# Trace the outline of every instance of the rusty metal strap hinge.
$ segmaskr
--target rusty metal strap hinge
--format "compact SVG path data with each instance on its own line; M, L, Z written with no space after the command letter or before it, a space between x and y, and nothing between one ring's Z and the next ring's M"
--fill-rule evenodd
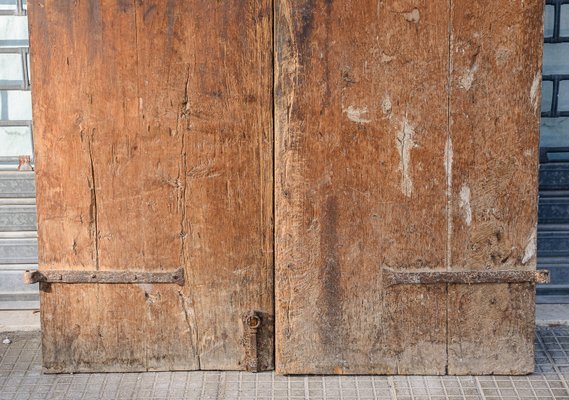
M165 284L169 283L181 285L185 284L184 269L181 267L172 272L167 272L161 271L157 272L145 271L123 271L101 270L91 271L69 270L24 271L24 283L28 284L43 283L89 284L87 283L102 284L124 284L137 283L160 284Z
M514 270L490 271L422 271L418 272L408 271L395 271L388 268L384 268L382 274L382 279L385 287L389 287L394 285L411 284L439 284L443 283L456 284L473 284L496 283L549 283L549 271L545 270L524 271Z
M261 315L256 311L249 311L243 315L243 321L245 333L244 341L245 349L245 369L250 372L258 372L259 368L258 357L258 330L261 325Z

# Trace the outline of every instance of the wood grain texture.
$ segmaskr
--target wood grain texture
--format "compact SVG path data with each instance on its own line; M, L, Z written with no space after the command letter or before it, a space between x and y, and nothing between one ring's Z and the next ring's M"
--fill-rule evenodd
M399 0L281 0L261 0L234 2L190 1L38 0L29 4L37 178L40 269L90 271L172 271L184 265L185 285L119 284L41 284L43 361L46 372L130 371L196 369L245 369L250 342L257 341L258 369L272 368L274 343L279 373L520 374L533 371L534 285L529 283L462 285L448 284L384 286L381 272L528 271L535 270L538 124L543 3L539 0L509 1L506 8L486 0ZM242 316L254 309L263 321L255 338L246 335ZM275 311L273 316L273 245L276 251ZM273 178L275 234L273 239ZM272 332L277 317L276 344ZM275 162L273 170L273 117Z
M537 184L542 44L543 0L510 1L499 7L490 0L452 0L451 21L451 60L450 127L453 155L451 167L452 175L450 230L450 266L462 270L532 270L536 268ZM521 374L533 372L534 312L535 286L526 284L496 285L449 285L449 374Z
M543 3L537 0L510 3L498 9L491 1L357 1L307 1L282 1L276 15L276 231L276 263L277 371L285 373L381 373L518 374L533 371L534 284L414 285L381 286L381 267L401 271L530 271L535 269L538 124Z
M271 46L272 6L269 0L247 2L90 0L85 2L40 0L31 3L29 12L35 126L40 268L91 270L125 269L174 271L179 265L185 266L186 284L182 289L177 285L42 285L43 364L46 372L167 370L188 369L244 369L242 314L254 308L266 314L259 365L263 370L272 366L273 273L272 268L272 121L272 63Z
M280 373L411 373L444 374L446 365L446 285L424 286L404 285L382 290L381 269L445 268L447 251L445 149L447 140L448 118L446 86L448 74L448 3L441 1L300 1L284 0L276 3L275 25L276 69L275 151L276 253L276 370Z

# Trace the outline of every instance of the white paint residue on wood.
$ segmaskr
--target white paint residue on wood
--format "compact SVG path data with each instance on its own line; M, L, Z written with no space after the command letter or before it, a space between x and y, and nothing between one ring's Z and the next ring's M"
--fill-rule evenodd
M460 194L459 207L463 210L464 218L466 225L470 226L472 221L472 212L470 203L470 199L471 193L470 188L466 185L461 186Z
M460 87L466 90L466 91L470 90L475 79L475 75L478 69L478 64L474 63L466 72L461 78L459 83Z
M385 116L386 115L387 116L391 114L392 106L391 100L389 96L387 95L386 95L383 100L382 105L382 110Z
M528 240L524 253L522 260L522 264L526 264L527 263L535 257L536 253L537 246L536 235L536 228L534 228L531 233Z
M445 172L447 180L447 202L446 206L447 220L447 232L446 265L446 269L449 270L451 269L452 255L451 248L453 229L452 219L450 217L450 213L452 209L452 179L453 157L453 152L452 139L449 131L445 148L444 160L444 164Z
M498 66L502 66L506 64L510 58L511 56L512 51L510 48L506 47L500 47L495 51L495 56L496 62Z
M538 71L535 76L530 90L530 102L535 113L538 109L540 100L539 92L541 81L541 72Z
M392 61L396 58L395 56L387 55L386 53L382 52L380 59L381 63L388 63Z
M401 172L401 188L402 192L405 196L410 197L412 192L413 187L410 170L411 164L411 149L416 146L414 139L415 130L406 117L402 121L401 129L398 133L396 142L400 157L399 169Z
M368 110L367 106L359 107L349 106L347 109L343 110L347 115L348 119L353 122L360 124L366 124L371 122L368 115Z
M418 9L416 8L415 8L410 12L408 12L403 14L406 21L416 23L418 23L420 19L420 13Z
M447 186L450 188L452 185L452 173L453 153L452 140L450 136L449 136L447 140L447 143L445 147L444 164L444 166L447 178Z

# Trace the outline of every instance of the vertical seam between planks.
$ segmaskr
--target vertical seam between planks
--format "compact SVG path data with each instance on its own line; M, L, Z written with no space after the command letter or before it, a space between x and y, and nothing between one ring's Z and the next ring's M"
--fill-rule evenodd
M452 217L452 160L453 156L451 128L451 102L452 80L452 0L448 0L448 49L447 72L447 139L445 151L445 164L447 179L447 188L446 193L447 201L446 208L447 230L446 263L446 270L450 272L451 258Z
M186 139L186 131L189 125L189 120L184 127L180 123L180 113L187 110L189 99L189 87L191 71L189 64L187 68L186 78L184 84L183 110L178 110L178 119L176 129L180 129L181 133L180 164L180 170L178 174L178 184L181 191L178 202L178 207L181 207L180 236L181 243L180 252L180 258L184 270L186 266L186 216L187 192L187 162ZM192 336L195 341L194 346L195 356L197 360L198 370L201 370L201 358L199 337L199 326L194 312L194 324L195 334L192 335L192 327L191 320L189 316L189 311L186 304L186 299L183 292L183 287L178 292L186 323L188 327L188 333ZM195 307L195 302L192 300L192 307ZM186 117L189 118L189 111Z
M275 88L276 84L275 68L276 50L276 9L275 0L271 0L271 52L272 56L271 71L271 122L272 138L271 142L272 154L272 222L272 267L273 277L272 281L273 295L272 303L273 325L273 344L272 348L273 356L273 368L276 368L276 342L277 338L276 333L276 303L277 299L276 292L276 92Z
M137 7L137 1L133 0L133 15L134 29L135 43L134 43L136 55L136 91L138 106L137 108L138 112L138 125L140 125L141 118L140 111L141 113L140 102L140 86L139 82L140 78L139 69L139 57L138 34ZM146 324L143 324L142 330L144 334L144 368L147 372L149 370L148 355L148 336L146 333ZM145 304L148 313L150 307L146 301Z
M191 74L190 64L188 65L186 78L184 88L184 106L187 111L187 121L185 125L181 127L181 151L180 155L182 164L180 174L183 178L180 184L182 189L181 198L181 236L181 257L184 269L186 266L186 238L187 234L185 225L187 217L186 215L187 195L188 192L187 187L187 162L186 139L187 128L191 125L189 119L191 113L187 110L189 102L189 89ZM202 370L201 352L200 343L199 321L194 310L193 317L194 317L195 333L193 336L195 340L194 348L198 366L198 370ZM186 321L191 336L192 330L191 321L189 317L189 311L185 303L186 299L183 293L183 287L179 292ZM196 302L193 301L193 293L192 295L192 307L196 308Z
M94 220L95 235L94 236L95 258L95 264L96 270L99 270L99 250L98 227L98 212L96 192L96 185L93 156L92 147L92 142L94 138L94 129L89 138L88 147L90 162L92 186L92 197L94 212L93 216ZM100 345L102 337L100 330L101 324L101 310L99 309L96 315L97 323L97 348ZM96 284L95 292L97 308L101 308L101 286ZM146 366L146 357L145 359L145 368Z
M452 146L451 121L451 104L452 82L452 34L453 0L448 0L448 30L447 34L448 38L447 83L447 137L445 162L447 178L447 201L446 208L447 230L446 263L446 270L451 271L451 256L452 222L452 159L453 155ZM446 338L445 343L446 354L445 367L445 374L448 375L449 371L449 295L449 285L447 282L446 287L446 310L445 317L446 323L445 334Z

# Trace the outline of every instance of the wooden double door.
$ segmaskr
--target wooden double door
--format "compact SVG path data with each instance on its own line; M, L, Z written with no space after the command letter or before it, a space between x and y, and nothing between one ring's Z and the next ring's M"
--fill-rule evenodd
M538 144L543 0L500 3L488 0L272 0L226 1L194 0L33 0L29 7L36 156L39 253L44 370L48 372L96 371L276 369L279 373L361 374L521 374L533 371L534 307L535 275Z

